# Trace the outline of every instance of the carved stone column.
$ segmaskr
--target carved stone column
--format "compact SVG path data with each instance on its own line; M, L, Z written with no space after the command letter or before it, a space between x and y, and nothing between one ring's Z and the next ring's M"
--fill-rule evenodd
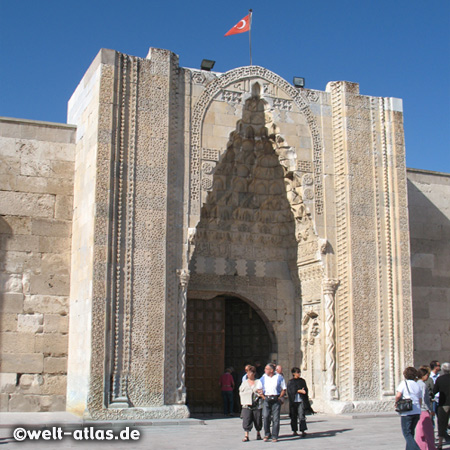
M335 293L340 281L330 279L323 279L323 290L325 313L325 325L326 347L325 363L326 369L326 391L330 400L338 399L338 391L336 385L336 349L335 326Z
M177 404L185 404L186 400L185 375L186 365L186 319L187 297L187 288L190 277L190 271L186 269L180 269L176 271L179 278L179 290L178 309L179 313L178 328L178 340L177 344L178 348L178 357L177 388Z

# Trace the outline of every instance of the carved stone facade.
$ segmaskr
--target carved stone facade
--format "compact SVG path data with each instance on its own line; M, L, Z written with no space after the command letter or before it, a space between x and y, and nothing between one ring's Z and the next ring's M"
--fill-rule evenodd
M404 366L412 360L412 335L401 327L393 314L411 317L411 308L404 155L401 112L395 99L376 99L359 95L357 84L342 82L329 83L326 93L297 89L267 69L256 66L238 68L222 75L179 68L177 57L170 52L152 49L146 60L104 50L71 101L68 120L87 132L90 126L79 111L91 102L98 105L97 138L85 151L95 152L95 196L89 196L96 213L90 219L92 246L92 291L86 306L92 317L91 343L82 360L69 356L68 409L81 407L94 418L185 416L185 364L186 302L188 297L209 298L228 292L247 300L271 326L278 342L271 357L288 367L303 360L304 374L314 389L317 404L328 410L383 409ZM71 390L70 366L86 380L85 391ZM84 283L73 274L77 286L70 301L77 302L77 292ZM85 88L95 76L96 97ZM80 186L81 195L74 201L84 202L87 194ZM69 352L77 346L75 333L70 342ZM87 134L79 135L78 144L82 149ZM74 240L83 231L74 223ZM70 320L79 321L81 316L73 314Z
M324 92L296 88L269 70L256 66L242 67L223 74L179 68L177 56L167 50L151 49L146 59L102 49L70 100L68 122L77 126L74 187L67 392L67 409L93 419L182 418L190 415L186 403L186 354L187 304L189 300L231 296L244 300L261 316L272 338L271 358L286 367L301 366L317 410L336 412L392 410L393 393L405 366L413 363L412 308L407 199L401 100L360 95L357 83L330 82Z

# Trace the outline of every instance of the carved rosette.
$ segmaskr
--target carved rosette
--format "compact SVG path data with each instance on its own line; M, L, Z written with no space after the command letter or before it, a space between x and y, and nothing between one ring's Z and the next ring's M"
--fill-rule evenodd
M187 289L190 277L190 271L186 269L178 269L177 273L179 280L179 292L178 309L179 313L178 330L178 362L177 385L177 404L186 404L185 372L186 370L186 319L187 297Z
M335 380L336 368L336 358L335 317L335 293L339 283L337 280L329 279L325 279L323 282L323 290L325 313L325 325L326 347L325 363L326 367L326 378L327 394L331 400L339 398Z

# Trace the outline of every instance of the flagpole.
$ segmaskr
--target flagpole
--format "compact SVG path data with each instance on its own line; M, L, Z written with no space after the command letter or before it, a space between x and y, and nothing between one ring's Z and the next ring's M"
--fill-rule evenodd
M249 36L249 44L250 62L250 67L252 64L252 55L251 38L251 34L252 16L252 9L249 9L250 19Z

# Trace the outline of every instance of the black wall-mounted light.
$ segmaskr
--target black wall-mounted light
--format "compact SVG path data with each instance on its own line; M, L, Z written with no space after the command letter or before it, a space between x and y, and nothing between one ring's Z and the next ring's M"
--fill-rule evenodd
M293 85L297 88L304 88L305 86L305 78L301 77L294 77L293 80Z
M210 71L211 71L215 64L215 61L206 59L203 59L201 63L201 70Z

